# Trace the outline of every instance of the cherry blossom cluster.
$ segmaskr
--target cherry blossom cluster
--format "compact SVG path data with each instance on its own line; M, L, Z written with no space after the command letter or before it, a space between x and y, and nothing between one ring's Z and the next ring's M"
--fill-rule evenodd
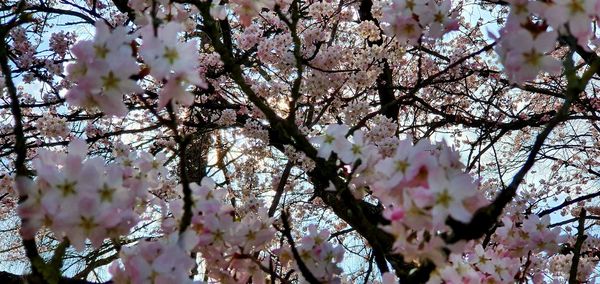
M446 220L450 218L465 223L470 221L474 212L487 203L477 190L477 184L470 175L464 172L458 153L443 143L432 144L423 140L414 145L408 140L401 140L393 156L384 158L374 164L375 170L372 176L378 178L371 183L374 196L378 197L385 206L384 216L391 221L391 225L385 229L396 237L395 248L399 251L404 251L407 258L419 258L426 257L435 262L440 262L444 259L440 250L443 245L443 241L440 235L431 232L447 232Z
M552 254L557 252L559 248L559 243L564 242L564 238L560 234L560 228L549 229L550 219L548 215L541 218L534 214L530 214L526 219L521 220L516 216L507 216L502 219L502 226L497 229L494 238L498 240L512 256L517 257L526 256L528 252L533 251L537 252L544 251Z
M138 157L131 156L127 159L120 160L114 163L108 163L101 157L87 158L87 145L84 141L76 139L69 144L68 153L51 151L42 149L32 163L37 175L35 181L21 176L17 181L17 188L20 195L28 198L18 206L18 214L24 221L21 228L21 235L27 239L33 238L35 234L42 226L46 226L59 238L67 238L73 246L80 250L85 247L85 240L89 239L93 247L99 247L105 239L127 235L130 229L138 223L139 215L137 207L148 199L148 189L159 183L158 179L164 176L163 165L155 162L148 165L149 160L155 161L149 154Z
M389 156L383 156L378 150L377 146L369 141L361 130L356 130L352 135L352 143L346 136L349 130L346 125L333 124L326 127L324 135L312 138L312 142L319 145L318 152L319 157L328 158L333 151L343 163L353 167L354 176L351 182L355 189L355 197L363 198L365 187L369 187L373 195L378 198L385 207L383 214L392 223L384 229L396 238L394 248L408 259L421 259L428 258L437 263L445 262L443 252L444 242L439 232L449 231L445 221L449 218L465 223L470 221L474 212L487 202L477 191L477 184L470 175L464 172L458 153L443 143L432 144L428 141L422 140L415 145L409 140L400 140L393 154Z
M510 80L517 83L535 79L540 71L554 74L560 72L561 66L558 60L547 54L554 50L559 35L569 35L575 38L577 44L584 49L589 50L590 40L595 40L592 24L597 18L600 13L600 3L596 0L547 1L510 0L511 9L506 24L500 32L497 49L501 61Z
M159 108L165 106L169 101L174 105L179 104L185 106L191 105L194 101L194 96L187 90L193 85L207 87L206 82L200 78L200 74L197 69L199 63L198 46L198 41L192 40L183 43L178 40L178 36L182 31L182 27L180 23L174 22L169 22L159 28L157 33L152 25L145 26L141 31L143 42L140 48L140 53L150 69L150 73L154 78L160 82L165 82L161 89L159 96Z
M17 204L17 195L14 188L14 181L12 177L8 174L4 174L0 179L0 214L5 214L15 209Z
M593 38L594 34L592 27L592 22L597 19L600 12L600 3L596 0L571 0L569 1L535 1L525 4L524 1L509 1L512 2L517 2L516 5L521 5L520 9L523 10L529 9L529 11L542 18L551 27L561 33L568 33L575 37L579 45L587 49L588 42ZM523 7L527 5L529 7Z
M455 19L456 15L451 11L452 5L450 0L444 0L440 2L433 0L420 1L406 0L394 0L389 6L384 8L383 13L384 31L390 35L395 35L398 41L402 43L406 43L416 45L423 35L432 39L440 38L447 32L458 29L458 21Z
M289 160L293 161L298 164L298 167L306 171L310 171L314 170L315 166L316 166L314 161L306 156L304 153L296 151L290 146L286 146L285 149L285 153Z
M213 53L204 53L200 55L200 58L201 72L205 73L209 71L210 70L212 71L219 70L223 67L223 63L220 58L219 54L215 52L211 52Z
M192 8L190 12L190 7L185 7L181 4L163 0L154 1L148 0L132 0L127 2L127 5L132 9L135 16L135 23L139 26L145 26L149 25L155 21L167 22L171 21L178 22L187 28L185 30L195 30L195 22L190 18L190 14L197 11Z
M521 265L521 259L509 257L501 246L493 249L485 249L480 245L476 245L473 252L464 257L459 254L451 254L447 265L436 267L428 283L509 283L513 283Z
M216 188L214 182L208 178L204 178L200 185L193 183L189 185L191 189L194 202L192 206L192 217L190 229L196 239L192 246L192 251L199 252L206 261L207 276L216 280L227 282L235 279L236 283L245 283L251 278L255 281L265 277L258 264L251 259L254 254L258 254L274 238L273 220L267 216L266 209L258 202L247 201L244 205L234 208L225 200L227 192L225 188ZM168 205L173 214L174 219L167 218L163 223L163 230L168 233L175 230L176 220L180 220L183 215L183 199L175 199ZM179 185L179 190L183 189Z
M51 36L49 44L52 51L54 51L56 55L60 58L64 58L67 53L69 46L73 44L76 39L75 33L59 31L61 32L53 33Z
M520 220L517 226L513 220L517 217L503 217L502 224L496 231L490 242L485 247L480 244L471 243L464 249L467 254L451 254L448 263L438 266L432 275L429 283L510 283L516 279L530 278L536 283L542 283L546 280L544 275L547 271L542 259L554 255L558 252L558 244L563 241L563 237L559 235L560 231L558 228L548 230L549 220L548 215L541 219L536 215L529 215L526 219ZM563 259L563 255L553 256L553 259ZM551 271L556 270L551 267Z
M242 33L236 36L239 48L244 50L248 50L256 45L260 41L263 34L263 30L259 25L255 23L246 27Z
M13 40L13 44L12 46L15 52L19 55L17 62L18 66L22 68L28 68L35 63L35 56L36 48L35 44L31 42L27 35L27 31L21 27L16 28L12 29L10 34Z
M380 39L380 33L379 29L375 24L373 21L362 21L359 25L357 30L360 36L367 40L372 41L376 41Z
M197 68L199 64L198 43L194 40L179 42L178 37L182 30L181 23L173 21L160 26L156 34L153 25L144 26L139 32L143 40L138 52L149 70L140 69L136 60L137 45L132 35L128 34L124 27L119 26L111 30L104 22L98 21L96 25L97 31L93 41L81 41L73 46L72 51L77 59L76 63L66 66L69 74L68 79L76 82L75 86L68 91L66 97L68 102L75 105L85 107L99 107L105 114L121 116L127 114L127 108L123 100L123 94L144 92L135 80L137 75L143 75L147 72L163 85L159 94L158 108L166 106L170 101L174 107L178 105L190 106L194 101L194 96L188 91L191 86L207 87L206 82L201 78Z
M446 34L459 28L459 12L477 5L447 0L372 0L371 18L360 1L218 0L182 1L132 0L125 3L133 10L120 13L100 1L82 1L99 14L91 16L113 20L97 22L95 37L75 43L76 33L63 31L48 37L48 49L40 51L35 31L43 25L33 22L10 30L7 74L26 82L41 81L43 94L28 94L18 85L21 113L4 120L25 122L24 135L14 131L11 122L0 126L0 140L9 146L26 139L26 150L5 146L4 159L27 156L18 169L30 167L35 180L19 176L14 187L24 200L18 207L23 238L32 239L39 230L50 231L57 240L67 240L79 250L131 236L139 221L160 219L160 235L123 247L109 271L115 283L187 283L198 270L207 281L229 283L264 283L295 274L304 283L302 263L321 283L343 283L344 235L318 230L310 210L326 208L331 199L309 199L312 173L322 165L338 167L328 188L321 194L351 194L371 212L381 212L389 224L379 227L389 234L382 243L420 269L436 264L429 283L481 283L542 282L551 277L567 279L573 255L559 255L559 243L569 243L558 225L550 225L550 214L542 217L529 213L549 204L540 188L528 197L527 188L558 186L557 193L570 185L537 181L537 174L525 177L516 196L483 239L446 243L453 234L450 221L469 223L476 212L501 190L498 185L516 168L521 157L504 156L503 149L491 147L511 140L514 152L524 152L536 133L533 129L551 119L560 100L556 95L549 104L545 93L553 93L565 80L549 80L542 94L528 92L525 99L515 99L512 84L535 79L539 72L560 73L562 52L575 42L586 51L593 42L600 9L600 0L507 0L484 4L508 15L505 27L493 26L496 51L510 82L503 81L492 56L481 52L491 48L483 23L460 22L465 37ZM186 157L135 151L133 147L179 149L178 142L199 134L219 138L207 144L208 174L224 182L219 186L209 178L188 183L169 176L165 163ZM300 262L290 248L275 240L273 210L267 211L261 202L271 200L277 189L272 208L290 208L298 229L308 227L305 235L293 230ZM398 137L398 132L435 137L437 129L454 131L454 143L471 148L470 167L478 167L482 183L466 173L457 151L444 143ZM599 241L587 233L578 272L579 281L594 280ZM92 151L113 159L88 156L87 144L75 138L66 152L37 149L43 145L55 145L72 136L69 126L94 141ZM0 211L16 209L17 201L9 173L0 180ZM600 109L600 100L590 93L573 108L580 113ZM337 206L318 220L339 228L347 227ZM117 116L128 115L127 120L104 118L62 106L63 89L67 104ZM577 218L582 207L596 217L600 209L582 203L559 209ZM544 148L553 144L554 134L565 141L570 133L561 124L544 142ZM401 111L386 108L382 89L390 90ZM488 180L492 163L500 168L511 165L507 175ZM318 147L317 156L327 160L313 159L313 149L296 135L316 136L309 140ZM266 108L290 120L272 130L275 121ZM5 119L13 109L7 96L0 115ZM580 185L573 187L569 201L586 192ZM269 137L272 131L294 136L292 140ZM382 275L383 283L396 283L393 272ZM598 134L579 136L592 146ZM557 160L553 173L572 165ZM577 167L587 171L598 164L592 161ZM114 143L121 134L134 144ZM342 124L323 125L332 121L361 126L353 128ZM64 81L62 66L65 61L70 61ZM212 18L201 16L209 4ZM364 233L365 243L379 240ZM361 230L348 233L353 242ZM588 180L573 175L573 183ZM577 116L573 123L584 123L584 117ZM165 114L184 114L174 120ZM405 51L405 44L420 46ZM204 259L197 268L195 256ZM282 176L280 166L289 163Z
M556 59L547 53L553 50L559 34L554 30L547 30L547 27L543 25L533 25L523 26L519 22L509 21L500 32L500 36L496 50L510 80L516 83L521 83L525 81L534 79L540 71L556 74L561 71L561 63Z
M43 137L50 138L66 138L70 135L70 131L67 124L66 119L52 114L46 113L36 121L36 127L40 132Z
M595 271L597 265L600 261L598 257L581 256L579 260L576 279L583 283L585 282L592 283L596 280L598 275ZM549 268L550 272L556 277L562 278L566 280L569 278L571 268L572 264L573 254L567 254L565 255L559 254L554 256L550 259ZM595 275L592 277L593 273Z
M67 91L66 98L69 103L77 106L89 108L98 108L106 114L111 115L124 116L127 112L127 108L123 100L123 95L129 93L142 93L143 91L131 77L139 73L139 68L135 59L132 54L133 37L129 35L124 27L117 27L111 31L107 24L99 20L96 24L96 34L94 40L78 41L71 50L76 58L76 62L67 66L68 79L76 82L75 86Z
M483 245L474 241L466 245L462 254L454 253L450 255L449 262L438 266L432 275L429 283L510 283L514 281L529 278L535 283L545 283L547 279L548 266L544 263L544 259L551 258L565 259L560 255L556 255L559 251L559 244L565 241L564 235L560 234L560 228L549 229L549 223L550 219L547 215L541 218L534 214L523 217L519 212L523 209L519 206L513 206L507 209L509 213L501 221L489 241ZM551 267L550 271L557 270ZM555 276L561 276L555 272Z
M267 40L263 40L258 43L258 48L257 55L261 61L271 63L277 64L286 63L290 65L294 63L294 58L292 52L289 48L292 43L292 38L290 34L284 33L285 34L276 35L271 39Z
M220 115L214 115L213 119L217 124L226 126L227 125L231 125L235 124L237 116L235 110L228 109L221 112Z
M340 275L342 271L338 264L343 260L344 254L344 249L341 245L333 246L329 240L331 235L328 230L319 231L315 225L313 224L308 226L308 234L303 237L296 245L296 249L302 261L314 277L321 283L341 283ZM294 258L291 248L285 247L280 250L279 253L282 262L286 263ZM292 261L292 267L297 271L299 271L298 265L296 261Z
M123 247L119 254L121 264L117 261L113 262L109 267L109 271L112 276L112 281L117 284L122 284L129 283L133 284L154 283L194 283L189 277L191 271L195 266L195 261L190 257L190 253L182 242L184 238L180 238L175 234L167 238L162 238L156 241L151 241L143 240L130 247Z
M314 1L309 7L308 12L310 17L318 21L322 21L332 17L336 12L337 8L336 4L332 1Z

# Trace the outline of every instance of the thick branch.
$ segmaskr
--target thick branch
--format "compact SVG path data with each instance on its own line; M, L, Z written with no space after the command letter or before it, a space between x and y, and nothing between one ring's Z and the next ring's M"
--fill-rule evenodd
M585 228L586 210L582 208L579 217L578 230L576 242L573 249L573 254L569 278L569 284L576 284L580 282L577 279L577 274L578 266L581 254L581 250L583 243L587 237L585 234Z
M8 64L8 45L5 39L11 28L18 23L14 21L0 27L0 67L4 77L6 86L11 102L11 111L14 122L14 130L15 140L14 151L16 155L15 165L16 169L16 179L28 179L29 171L25 164L27 154L26 139L23 128L23 118L15 85L12 79L11 70ZM34 275L40 275L39 270L44 263L40 256L34 239L23 239L22 243L25 249L27 257L29 258ZM26 223L26 220L21 221Z

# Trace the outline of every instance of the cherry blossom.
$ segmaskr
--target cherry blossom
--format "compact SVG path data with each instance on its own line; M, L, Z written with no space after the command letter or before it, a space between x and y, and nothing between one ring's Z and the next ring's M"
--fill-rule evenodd
M0 88L0 240L1 282L170 283L522 283L594 282L598 275L599 255L598 162L600 134L598 127L598 38L595 33L600 6L597 0L525 1L376 0L340 1L237 0L227 1L49 1L37 3L10 0L1 3ZM12 267L31 267L18 276Z
M32 238L37 230L46 225L57 235L68 239L77 249L82 250L85 244L85 240L89 239L94 247L99 247L106 238L113 238L126 233L139 221L139 215L134 211L137 203L144 200L147 194L135 189L136 182L131 182L135 177L127 176L121 164L113 164L107 165L105 160L99 157L87 159L87 146L83 140L73 140L69 145L69 153L48 151L42 151L38 157L32 162L39 177L32 181L23 181L18 188L22 196L28 197L18 208L21 217L27 220L23 225L21 232L24 238ZM144 167L136 167L135 171L141 171Z
M128 35L123 27L118 27L112 31L104 22L98 21L96 25L97 31L94 41L81 41L73 46L72 51L78 61L67 66L70 80L78 81L76 86L67 92L66 97L68 102L75 105L88 108L98 108L107 114L121 116L126 115L127 109L123 101L123 93L139 93L143 91L130 77L138 73L139 68L135 60L131 55L131 45L132 38Z
M153 26L146 26L141 32L143 43L140 48L140 53L150 68L150 74L158 80L168 80L160 94L159 107L163 107L170 101L174 104L178 103L184 106L188 106L192 104L194 99L187 89L191 84L202 87L206 87L206 82L200 78L199 73L193 71L199 63L198 60L197 41L189 41L182 43L178 41L178 34L182 29L181 24L174 22L170 22L161 27L160 32L155 33Z
M549 31L533 32L520 27L517 22L513 24L508 24L501 32L501 36L497 50L500 55L507 72L511 80L517 83L535 79L537 75L540 71L554 73L560 72L561 68L560 61L546 54L552 50L559 34L555 31Z

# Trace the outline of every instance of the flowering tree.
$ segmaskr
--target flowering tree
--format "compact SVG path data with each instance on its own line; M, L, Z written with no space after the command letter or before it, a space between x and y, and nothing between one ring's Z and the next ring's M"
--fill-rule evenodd
M172 0L10 0L0 3L0 67L2 74L0 147L1 283L372 283L490 283L595 282L600 254L597 226L600 219L600 116L598 35L596 20L600 18L600 0L481 0L465 1L435 0Z

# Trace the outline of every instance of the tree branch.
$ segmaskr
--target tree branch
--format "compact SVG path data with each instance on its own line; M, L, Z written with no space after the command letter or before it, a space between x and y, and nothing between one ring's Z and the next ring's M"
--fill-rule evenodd
M586 210L582 207L579 217L578 230L577 237L575 245L573 249L573 254L569 278L569 284L574 284L581 283L577 279L577 274L578 266L580 258L581 250L583 243L588 236L584 234L585 232L585 228Z

